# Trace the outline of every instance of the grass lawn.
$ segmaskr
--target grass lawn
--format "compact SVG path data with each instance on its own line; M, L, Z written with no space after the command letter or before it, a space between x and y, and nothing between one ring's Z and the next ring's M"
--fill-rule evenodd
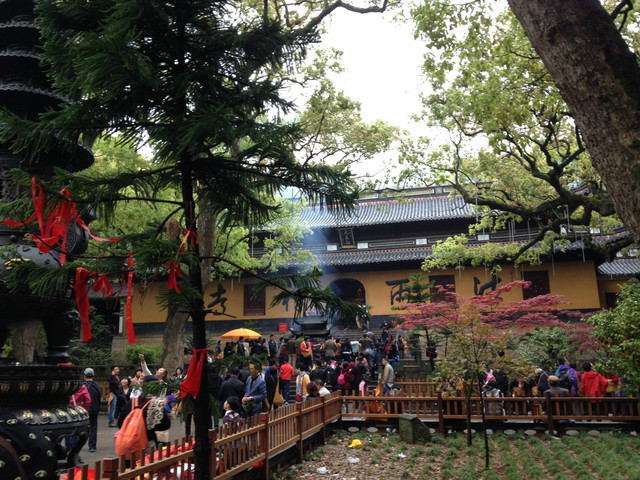
M587 435L555 437L548 436L528 437L515 435L509 437L499 432L489 436L491 455L491 466L489 470L484 469L484 452L482 435L475 434L472 447L467 447L465 435L459 434L444 436L435 434L430 444L407 444L401 441L397 434L373 434L361 432L352 435L343 433L334 435L325 445L306 454L304 462L274 476L275 480L313 479L362 480L372 479L387 480L416 479L489 480L502 479L513 480L530 479L535 480L562 479L588 480L592 479L615 480L640 480L640 439L627 433L602 433L594 437ZM358 449L347 448L353 439L359 439L363 445Z

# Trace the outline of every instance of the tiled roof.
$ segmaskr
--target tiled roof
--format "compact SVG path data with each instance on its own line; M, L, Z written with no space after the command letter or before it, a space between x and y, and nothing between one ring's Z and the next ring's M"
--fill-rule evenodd
M431 248L422 246L420 247L391 249L369 250L351 250L318 254L316 256L320 265L331 265L335 266L344 265L355 265L373 263L396 262L416 260L424 260L427 256L431 254Z
M611 262L604 263L598 266L598 274L602 276L622 278L620 277L631 277L640 274L640 260L635 258L619 258Z
M354 213L350 215L337 215L317 206L309 206L302 210L301 217L302 222L312 228L356 227L360 226L432 220L463 218L473 218L474 214L470 205L464 203L460 196L443 194L410 197L406 199L384 198L360 201L356 206Z

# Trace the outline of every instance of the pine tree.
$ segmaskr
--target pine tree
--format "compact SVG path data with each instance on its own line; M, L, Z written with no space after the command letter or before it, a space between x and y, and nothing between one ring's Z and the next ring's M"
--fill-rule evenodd
M174 2L90 0L71 2L42 1L37 6L45 56L55 90L70 101L42 115L39 122L28 121L4 111L0 117L0 141L11 142L14 150L33 155L46 150L60 138L77 138L79 133L88 144L101 135L117 134L120 141L138 146L147 140L154 151L154 163L151 168L92 179L79 175L60 174L57 178L66 183L76 202L93 204L104 219L112 215L124 189L153 202L158 191L168 188L176 189L178 201L161 200L174 206L174 216L181 216L182 236L176 240L163 240L160 235L165 225L144 234L126 236L118 246L121 257L99 261L102 268L121 266L125 252L132 249L138 271L163 271L163 266L172 265L174 285L163 292L163 302L188 312L192 320L194 349L205 349L205 313L201 276L201 262L210 252L201 252L197 239L199 220L205 215L212 219L224 211L224 217L249 225L266 225L279 207L270 200L285 188L296 187L309 199L334 210L349 210L359 195L349 171L296 161L293 147L301 132L297 125L278 121L294 107L280 95L282 86L280 73L292 69L305 53L309 44L317 40L315 29L321 20L343 2L327 6L299 30L292 27L290 15L276 15L274 11L253 9L250 5L228 1L178 0ZM194 402L196 479L208 478L210 451L207 427L209 412L206 369ZM307 282L299 295L291 288L290 296L313 304L314 293ZM355 11L384 11L387 1L381 5ZM324 291L318 301L325 305L332 303ZM292 278L278 284L288 289ZM181 281L177 275L181 269L187 273Z

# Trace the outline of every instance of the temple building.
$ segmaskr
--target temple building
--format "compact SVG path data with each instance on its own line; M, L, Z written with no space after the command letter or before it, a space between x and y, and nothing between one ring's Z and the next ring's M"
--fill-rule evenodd
M392 320L397 313L396 308L404 302L405 285L411 274L422 273L437 285L452 285L461 296L483 294L499 285L522 279L533 283L530 289L515 289L509 294L512 301L546 293L560 294L568 304L565 308L587 312L613 306L620 284L640 273L640 261L635 257L617 257L608 262L598 261L595 255L583 246L579 232L575 233L573 243L555 251L548 261L535 265L502 265L502 270L495 276L486 268L467 266L426 272L421 270L422 263L437 242L459 234L465 234L469 240L468 248L486 243L526 242L535 235L529 226L512 224L507 230L470 235L467 228L477 220L473 206L466 204L450 187L431 187L404 191L401 196L368 195L360 199L354 212L347 216L335 215L320 207L310 206L302 210L301 219L314 233L305 238L303 247L313 253L323 274L319 279L322 285L330 288L340 297L369 307L368 326L376 328L383 322ZM292 322L294 315L293 301L270 306L275 289L269 288L260 296L252 298L252 287L258 280L246 277L212 282L207 292L205 304L209 310L207 330L213 336L249 323L263 333L287 332L301 328ZM134 300L133 315L137 338L161 336L166 313L156 307L154 287L141 300ZM328 327L335 331L354 327L355 319L328 318ZM325 320L309 312L303 323L320 329ZM625 231L602 234L591 232L594 240L606 242ZM290 271L303 266L289 265L283 267L283 271ZM260 243L253 247L255 255L260 254Z

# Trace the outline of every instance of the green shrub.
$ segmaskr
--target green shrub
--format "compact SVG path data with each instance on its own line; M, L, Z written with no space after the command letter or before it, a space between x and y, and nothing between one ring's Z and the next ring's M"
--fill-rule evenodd
M153 345L139 344L137 345L130 345L124 348L124 353L125 359L128 364L135 365L139 363L139 354L143 354L145 357L146 364L156 364L160 362L161 354L161 345Z

